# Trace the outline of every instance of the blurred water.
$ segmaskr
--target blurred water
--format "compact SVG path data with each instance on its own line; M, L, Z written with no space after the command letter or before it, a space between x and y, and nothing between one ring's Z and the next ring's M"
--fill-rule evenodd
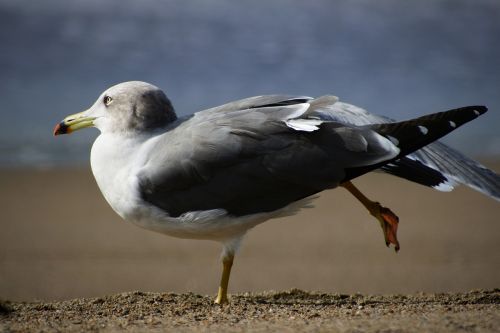
M232 100L258 94L281 93L317 96L329 93L374 112L401 119L469 104L487 104L491 110L487 115L449 136L448 142L472 155L500 155L500 0L347 0L341 1L319 0L306 1L198 0L191 1L121 0L44 0L0 0L0 113L0 166L45 166L88 163L89 149L96 130L81 131L75 135L53 138L51 133L54 125L66 115L87 108L103 89L120 81L133 80L149 81L165 89L180 114L187 114Z

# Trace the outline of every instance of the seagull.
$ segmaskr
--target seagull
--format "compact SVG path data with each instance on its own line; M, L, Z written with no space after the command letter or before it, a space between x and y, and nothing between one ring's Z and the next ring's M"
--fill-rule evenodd
M170 101L161 89L147 82L132 81L118 84L104 91L89 109L66 117L54 127L54 135L66 134L87 127L95 127L101 132L93 144L90 157L92 172L104 197L115 212L125 220L143 228L180 238L211 240L222 243L222 274L215 304L228 303L228 282L235 254L245 234L255 226L270 219L295 214L304 207L309 207L318 193L341 186L354 195L380 223L386 245L393 244L397 252L400 246L397 238L398 216L388 208L368 198L352 183L353 179L372 171L383 172L442 191L451 191L455 185L464 184L500 201L500 176L457 151L436 140L486 112L486 106L468 106L400 122L370 113L361 108L343 102L331 95L314 98L302 96L267 95L247 98L178 118Z

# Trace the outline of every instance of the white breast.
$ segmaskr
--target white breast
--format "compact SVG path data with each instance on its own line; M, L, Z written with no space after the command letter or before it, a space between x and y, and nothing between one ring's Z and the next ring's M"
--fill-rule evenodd
M112 134L101 134L93 144L91 152L91 168L97 183L106 200L110 205L122 218L127 219L132 212L138 199L138 194L135 176L135 171L138 161L136 157L139 147L143 140L139 140L120 135Z

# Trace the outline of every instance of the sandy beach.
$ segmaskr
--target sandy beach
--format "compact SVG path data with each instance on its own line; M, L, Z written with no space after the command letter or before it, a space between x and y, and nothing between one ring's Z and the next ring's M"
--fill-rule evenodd
M315 203L316 208L304 210L297 216L270 221L259 226L249 233L235 262L230 287L230 294L237 294L238 303L244 302L244 293L260 293L272 290L285 291L293 288L335 295L360 293L364 295L464 292L473 289L492 290L500 286L500 203L462 186L451 193L443 193L384 175L372 174L361 178L355 183L367 194L390 208L400 216L399 238L402 250L398 253L385 247L381 230L376 222L355 199L342 189L325 192ZM0 172L1 231L0 236L0 298L18 304L44 304L19 302L49 302L109 296L134 291L153 293L180 293L174 301L188 292L207 296L204 301L215 295L220 272L219 254L221 245L212 242L175 239L141 229L122 221L108 206L99 192L89 169L64 169L60 170L4 170ZM495 298L488 310L499 324L498 292L494 292ZM500 163L484 163L498 172ZM467 313L465 305L453 313ZM4 315L0 320L6 329L8 321Z
M13 332L39 331L44 332L58 331L65 332L144 332L323 332L497 332L500 324L500 290L480 290L464 293L400 295L376 296L316 293L311 293L295 289L290 291L232 295L230 306L215 306L211 297L192 294L155 293L133 292L88 299L78 299L49 303L0 303L0 331Z

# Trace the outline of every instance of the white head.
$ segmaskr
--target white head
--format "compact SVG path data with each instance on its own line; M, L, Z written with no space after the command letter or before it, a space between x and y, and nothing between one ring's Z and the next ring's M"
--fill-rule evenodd
M165 126L173 121L177 118L171 103L161 89L149 83L137 81L131 81L115 85L103 92L89 109L79 113L71 115L67 117L54 128L54 135L66 134L85 127L97 127L102 133L117 132L140 132L153 130Z

